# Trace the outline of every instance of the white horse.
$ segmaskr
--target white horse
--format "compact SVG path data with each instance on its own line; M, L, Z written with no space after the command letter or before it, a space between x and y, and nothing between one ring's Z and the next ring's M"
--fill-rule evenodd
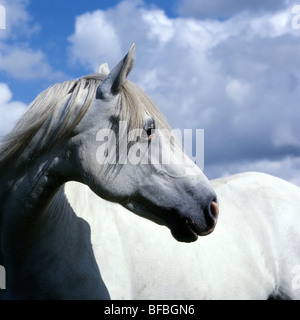
M153 102L135 85L126 79L134 62L134 46L123 59L109 74L106 66L101 67L99 74L90 75L77 80L55 85L39 95L13 131L3 142L0 151L0 263L6 270L6 290L0 290L0 298L7 299L211 299L242 298L265 299L270 297L299 298L298 286L300 255L298 251L300 221L299 188L277 178L262 174L244 174L214 181L210 184L199 168L189 160L172 140L167 124ZM167 226L175 239L161 225ZM219 207L221 212L216 230ZM196 241L198 236L211 234ZM155 224L136 215L151 219ZM137 214L130 214L127 209Z
M72 206L92 227L92 241L96 259L101 269L101 273L110 293L112 299L275 299L300 299L300 191L298 187L278 178L261 173L244 173L211 181L218 196L220 211L217 227L209 236L200 238L195 242L187 244L175 241L164 228L129 214L122 206L104 201L91 192L87 187L74 183L67 184L65 190L66 195Z

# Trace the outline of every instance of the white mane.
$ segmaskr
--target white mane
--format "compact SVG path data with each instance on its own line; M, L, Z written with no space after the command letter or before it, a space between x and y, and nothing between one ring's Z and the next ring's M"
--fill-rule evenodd
M29 107L26 113L19 121L13 130L4 140L0 147L0 167L4 166L9 160L22 153L31 142L40 129L44 127L43 137L38 146L41 152L45 146L50 148L61 143L62 140L70 135L86 113L91 103L95 98L97 89L106 76L109 67L105 64L99 68L100 73L86 76L79 79L55 84L39 94ZM123 85L121 105L118 111L120 120L127 120L129 128L141 128L143 125L143 117L144 108L154 118L158 126L162 128L169 128L162 114L152 100L136 85L132 82L128 81ZM53 127L56 118L59 113L64 115L59 127ZM84 104L79 108L76 106L86 93L86 89L88 89ZM70 98L66 104L62 104L69 94ZM71 118L76 120L70 121Z

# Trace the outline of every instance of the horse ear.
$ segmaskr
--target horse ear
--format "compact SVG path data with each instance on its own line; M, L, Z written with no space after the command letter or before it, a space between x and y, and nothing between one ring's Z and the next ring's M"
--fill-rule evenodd
M99 86L97 90L96 99L103 99L107 98L116 94L121 90L122 86L126 83L128 74L129 74L133 67L135 55L135 45L133 44L130 49L126 56L121 60L107 76Z
M107 63L102 64L99 68L98 74L99 73L100 74L107 75L111 72L110 71Z

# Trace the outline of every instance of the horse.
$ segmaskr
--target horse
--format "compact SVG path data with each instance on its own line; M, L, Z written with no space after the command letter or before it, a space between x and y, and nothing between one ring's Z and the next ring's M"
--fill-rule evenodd
M96 259L101 267L101 273L110 293L111 298L115 300L150 300L255 300L278 299L300 299L300 275L299 232L300 222L299 187L281 179L264 173L246 172L210 181L217 195L220 211L217 226L211 234L191 243L176 242L163 227L128 213L121 205L110 203L98 197L86 187L73 182L67 185L65 191L75 211L83 213L82 217L93 227L91 236ZM85 202L78 198L79 191L85 196ZM105 208L100 215L96 208ZM89 214L95 209L94 215Z
M275 177L260 173L245 173L225 178L209 181L200 169L189 159L173 136L166 120L152 100L135 84L126 78L134 66L134 44L125 56L110 72L106 64L102 65L97 73L50 87L37 97L9 135L2 142L0 150L0 264L6 270L6 290L0 290L0 299L242 299L299 298L300 294L298 286L300 207L299 203L300 189L294 185Z
M85 76L76 81L70 81L52 86L38 96L12 132L4 141L0 149L1 221L1 263L7 271L7 288L4 294L7 298L28 299L108 299L109 294L101 275L90 240L90 226L73 209L64 191L66 182L73 181L86 185L101 198L111 202L117 202L132 212L169 227L174 238L180 241L193 242L200 236L211 233L216 225L218 214L218 205L215 192L202 172L180 149L175 143L167 144L167 124L154 104L138 87L126 79L132 68L135 54L133 45L127 54L108 75L103 73ZM176 160L162 164L159 160L161 151ZM154 162L146 164L149 159ZM159 129L165 129L159 134Z

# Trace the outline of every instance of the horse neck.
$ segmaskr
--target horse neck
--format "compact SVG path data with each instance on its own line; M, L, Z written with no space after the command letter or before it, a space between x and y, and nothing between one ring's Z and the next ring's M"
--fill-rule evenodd
M45 157L33 163L26 161L22 166L17 162L12 164L1 171L0 181L1 207L0 205L1 231L5 236L1 239L9 239L13 242L16 241L16 237L21 237L22 234L28 234L28 230L32 229L29 225L41 216L46 210L63 183L62 180L59 184L59 179L56 175L54 170L54 164L57 158Z
M1 175L0 179L1 185L1 194L5 194L5 198L4 203L2 203L1 211L5 211L7 207L17 215L21 214L25 216L28 212L32 214L45 208L56 192L58 185L55 180L54 171L52 171L52 165L55 159L46 159L46 158L31 164L30 160L21 166L14 165L7 167L3 170L5 173Z
M0 232L1 240L0 264L5 266L7 272L8 298L25 298L76 299L81 298L98 299L105 299L109 298L108 292L102 279L92 250L90 238L90 226L82 219L77 217L69 203L59 177L56 177L52 159L50 163L46 161L37 166L33 166L25 175L19 176L13 186L6 181L6 186L10 186L11 191L6 193L6 198L1 208ZM51 283L51 288L41 287L41 283ZM76 284L79 279L84 279L80 286ZM63 289L75 286L72 291ZM71 268L71 272L64 273ZM23 170L18 170L19 174Z
M23 247L34 235L34 227L39 227L39 221L45 214L55 196L65 182L66 177L62 176L58 168L63 165L58 153L54 154L45 154L34 161L22 154L15 162L11 163L4 168L0 168L0 231L2 244L2 248L16 246L20 243Z

